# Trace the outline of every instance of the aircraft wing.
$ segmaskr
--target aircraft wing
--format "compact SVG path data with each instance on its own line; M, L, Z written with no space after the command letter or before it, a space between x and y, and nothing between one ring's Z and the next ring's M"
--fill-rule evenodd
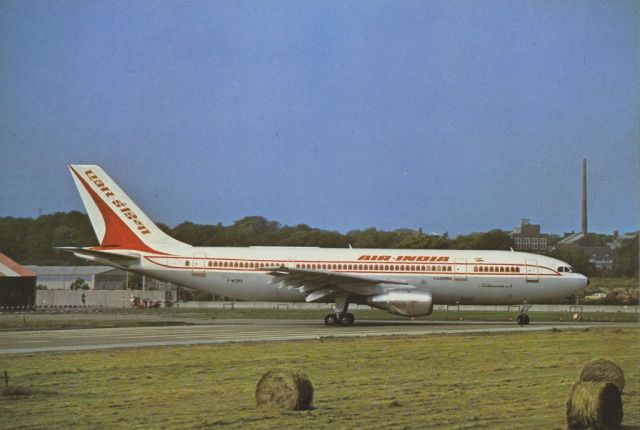
M57 249L67 252L71 252L77 257L105 264L119 266L129 266L140 262L140 255L132 252L112 252L97 250L91 248L71 247L58 247Z
M306 302L313 302L327 297L333 294L341 292L368 296L380 293L380 284L399 285L409 285L408 283L396 280L392 281L370 277L339 273L330 271L299 269L282 267L266 272L273 277L271 283L282 283L282 288L296 289L306 294Z

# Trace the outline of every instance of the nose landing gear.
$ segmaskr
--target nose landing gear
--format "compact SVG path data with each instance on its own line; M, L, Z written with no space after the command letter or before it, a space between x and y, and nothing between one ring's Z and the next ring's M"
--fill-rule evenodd
M516 319L517 324L521 326L524 325L529 325L530 321L530 318L527 312L531 308L531 304L524 303L520 308L520 312Z
M516 320L518 325L527 325L530 323L530 319L528 315L529 314L521 314L519 315L518 315Z

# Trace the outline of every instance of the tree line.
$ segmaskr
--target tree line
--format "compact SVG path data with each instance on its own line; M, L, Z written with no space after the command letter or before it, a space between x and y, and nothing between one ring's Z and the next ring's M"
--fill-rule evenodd
M452 238L447 235L429 235L420 230L402 229L390 231L379 230L373 227L361 230L352 230L345 234L339 232L313 228L305 224L289 226L257 216L247 216L226 227L220 223L213 225L184 222L172 228L158 223L159 228L178 240L196 246L314 246L326 248L383 248L416 249L465 249L508 250L515 246L508 232L497 229L487 232L462 235ZM22 264L47 265L77 265L82 263L70 254L54 249L63 246L93 246L98 244L87 214L76 211L44 215L35 219L27 218L0 217L0 251ZM632 277L637 277L638 271L638 237L626 242L618 251L613 275ZM549 255L567 262L582 274L593 275L594 271L586 256L576 249L552 250Z

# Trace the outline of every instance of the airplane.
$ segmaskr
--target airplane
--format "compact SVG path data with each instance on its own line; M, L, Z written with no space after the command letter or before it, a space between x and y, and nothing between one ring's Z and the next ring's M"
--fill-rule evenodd
M335 304L335 311L324 316L324 324L341 326L354 324L355 318L348 310L349 304L363 304L406 317L417 317L432 314L434 304L522 305L516 322L521 325L530 324L528 311L532 305L572 296L586 288L589 279L577 273L565 262L542 255L510 251L462 250L371 249L255 246L243 247L195 247L177 240L163 232L98 165L68 165L99 242L100 246L60 248L80 258L194 289L241 300L283 302L314 302Z

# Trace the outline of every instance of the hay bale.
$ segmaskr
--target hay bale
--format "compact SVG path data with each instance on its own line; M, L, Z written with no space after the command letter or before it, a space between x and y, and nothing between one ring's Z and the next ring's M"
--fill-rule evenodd
M589 429L598 430L610 428L619 428L623 417L623 412L621 396L617 386L611 383L603 382L577 382L572 389L570 397L567 403L567 422L569 430L574 430Z
M28 397L33 395L32 390L26 387L20 386L10 386L2 389L1 394L6 397L15 398Z
M625 382L624 373L618 365L610 360L601 358L588 362L584 367L580 375L580 381L589 382L607 382L612 383L617 386L620 392L622 393L624 388Z
M287 410L303 410L310 409L313 396L313 388L310 380L304 372L282 369L273 369L266 372L257 384L255 396L256 400L258 406L267 406Z

